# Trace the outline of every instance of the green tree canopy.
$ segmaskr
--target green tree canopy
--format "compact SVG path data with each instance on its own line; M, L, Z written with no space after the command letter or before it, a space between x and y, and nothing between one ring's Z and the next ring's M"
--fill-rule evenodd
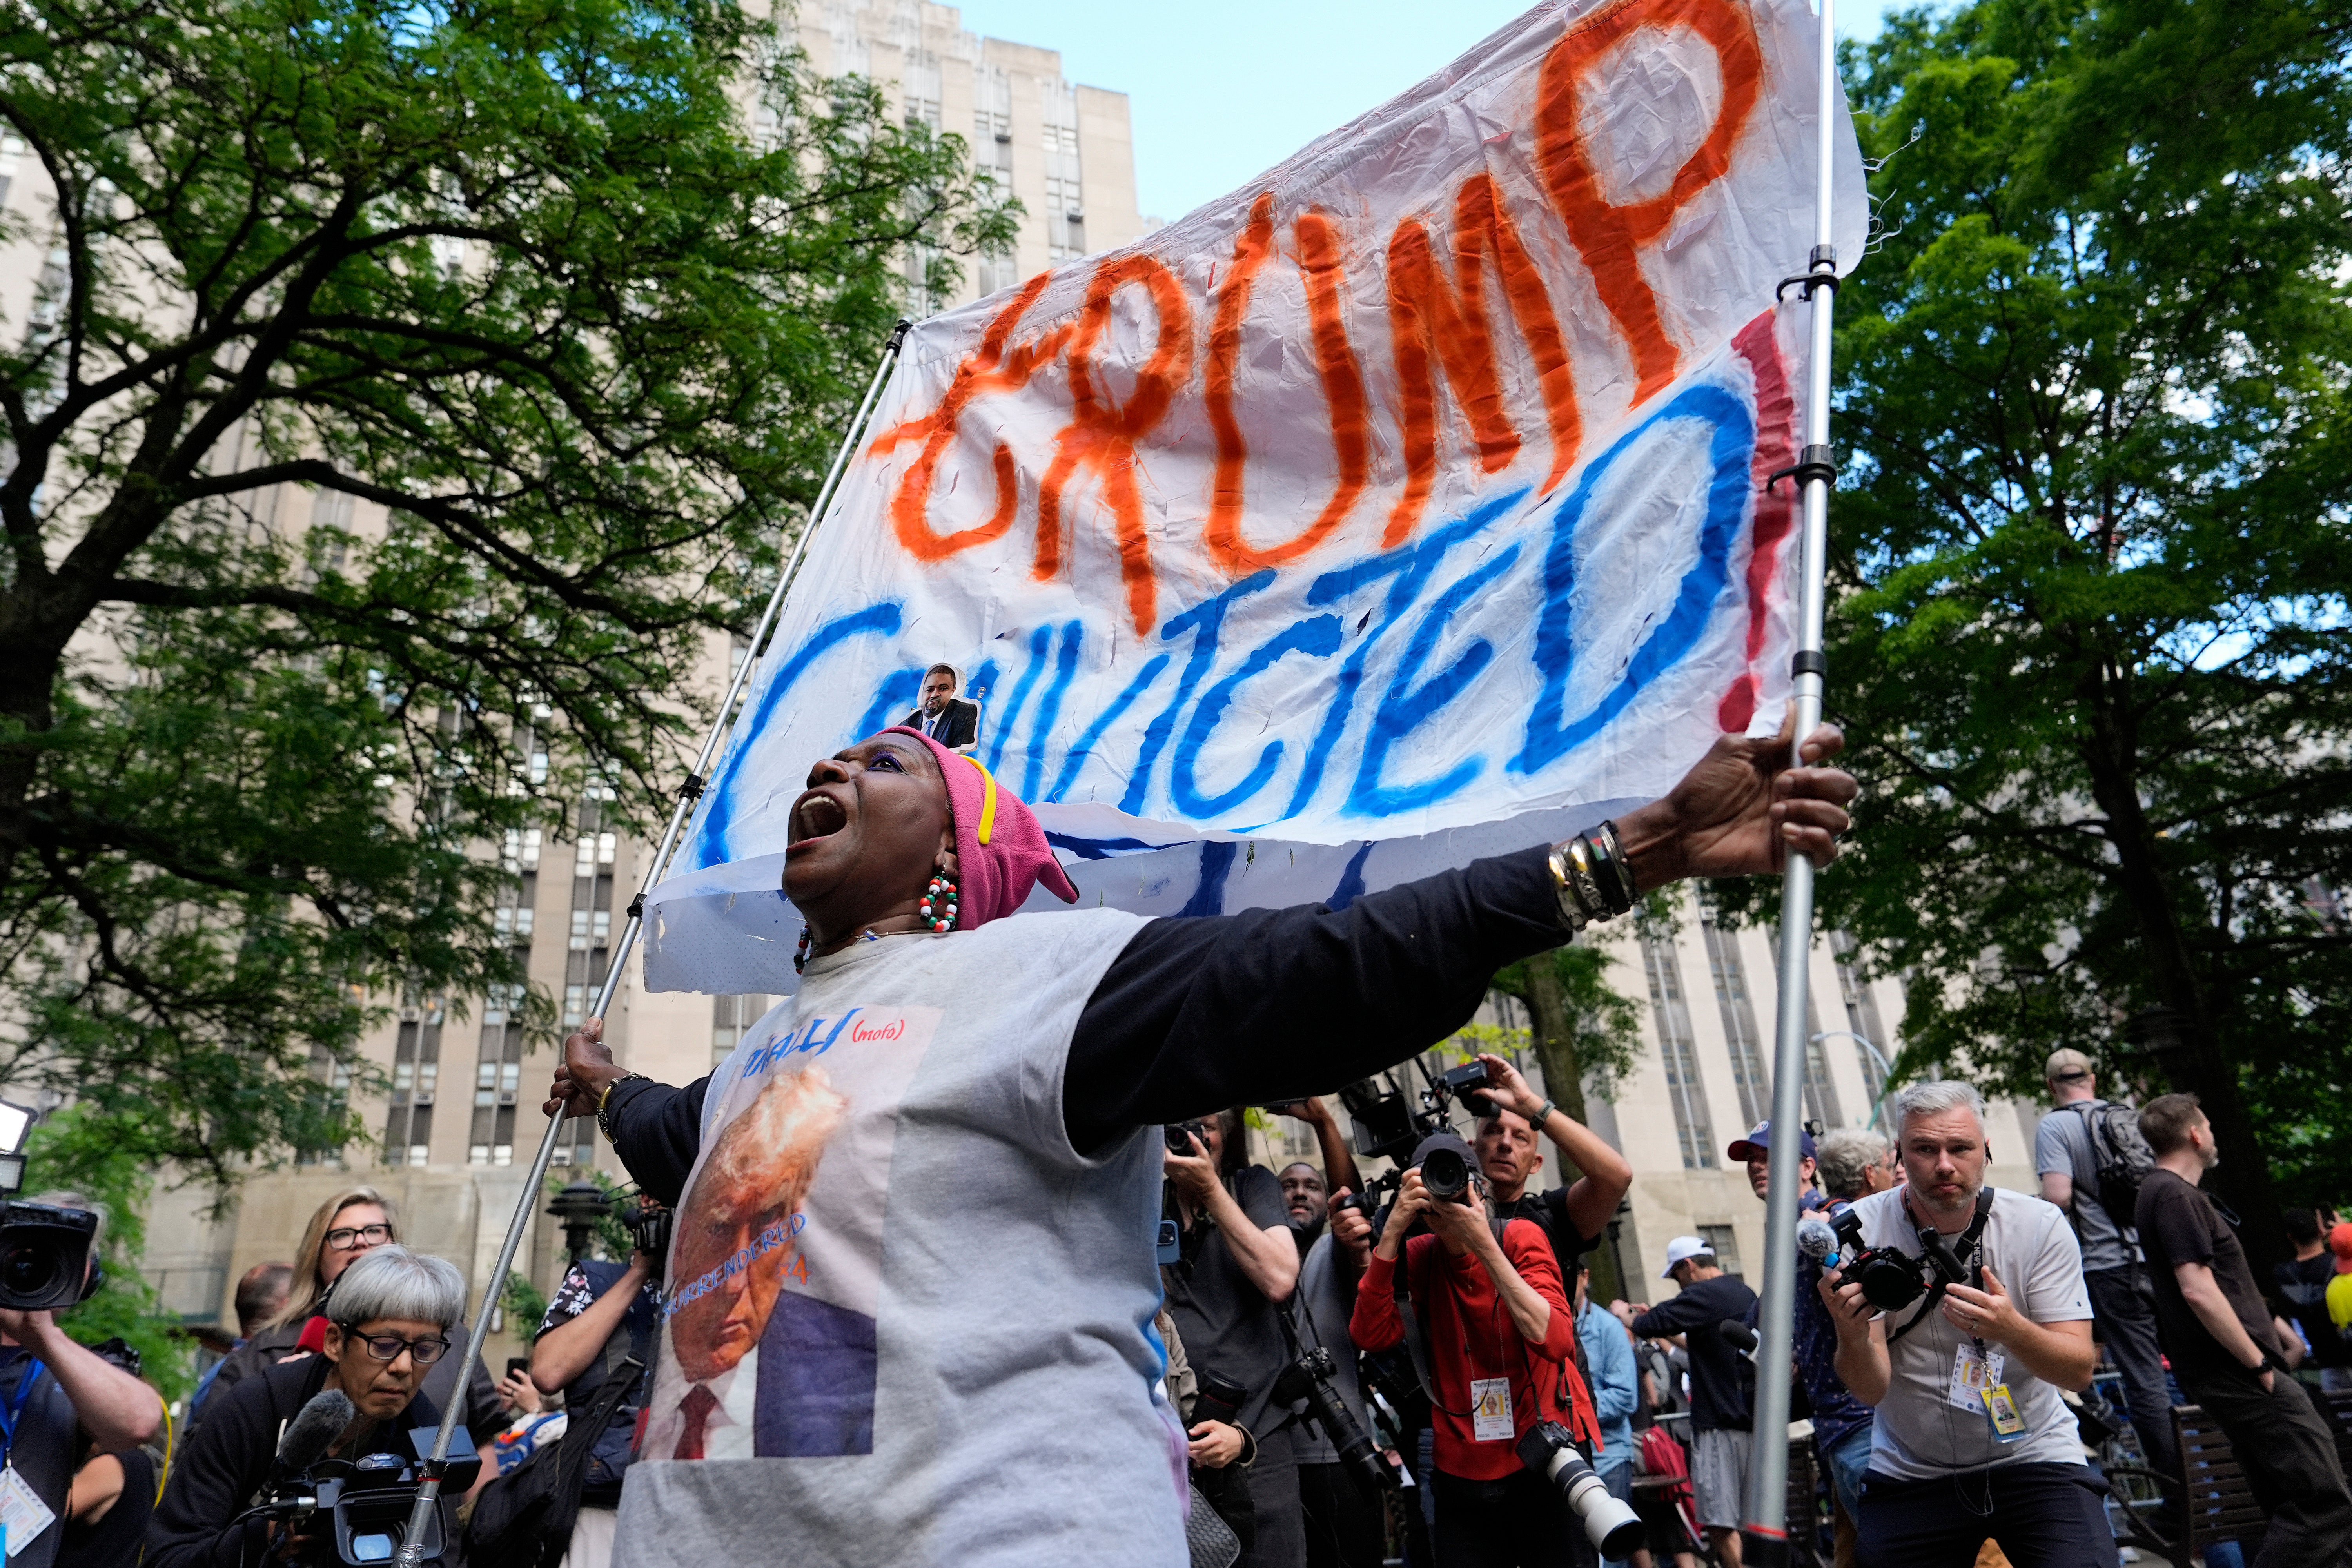
M1903 1071L1938 1068L2039 1096L2044 1054L2067 1044L2102 1059L2107 1087L2198 1090L2225 1151L2212 1181L2248 1218L2250 1240L2277 1246L2279 1197L2341 1196L2351 1186L2352 929L2337 899L2352 868L2347 594L2352 584L2352 310L2347 309L2352 8L2338 0L1981 0L1938 19L1925 10L1896 16L1846 69L1886 237L1838 300L1839 437L1853 458L1832 519L1835 599L1830 702L1865 783L1853 857L1823 879L1824 916L1863 941L1878 970L1909 976ZM2125 1020L2149 1006L2175 1010L2180 1048L2153 1053L2127 1040Z
M951 254L1006 243L1013 216L953 138L893 121L871 83L818 79L774 26L715 0L29 0L0 17L0 121L29 148L4 239L48 258L29 316L5 322L0 383L8 452L0 479L0 1079L51 1081L142 1123L152 1153L223 1172L240 1156L340 1141L350 1131L312 1075L322 1058L345 1060L378 1000L409 987L459 996L521 978L489 921L501 836L549 820L584 789L619 786L623 814L651 802L691 704L686 680L710 632L748 625L877 356L915 258L934 291L952 285Z

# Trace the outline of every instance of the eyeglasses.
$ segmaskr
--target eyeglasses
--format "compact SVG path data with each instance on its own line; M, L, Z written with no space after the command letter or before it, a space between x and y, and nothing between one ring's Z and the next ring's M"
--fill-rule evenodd
M434 1337L411 1341L398 1335L361 1336L352 1325L343 1325L346 1333L364 1345L373 1359L388 1363L396 1361L404 1350L410 1354L415 1364L420 1367L432 1365L450 1347L446 1338Z
M339 1251L352 1249L355 1246L371 1247L387 1243L392 1239L391 1228L388 1224L378 1223L363 1226L331 1229L325 1234L324 1242L329 1248Z

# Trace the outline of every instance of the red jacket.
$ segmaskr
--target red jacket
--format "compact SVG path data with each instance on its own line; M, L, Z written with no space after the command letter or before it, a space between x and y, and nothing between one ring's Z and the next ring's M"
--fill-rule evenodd
M1416 1236L1406 1244L1404 1258L1412 1300L1427 1343L1436 1409L1433 1413L1435 1462L1440 1470L1464 1479L1501 1479L1521 1469L1515 1441L1543 1418L1559 1421L1601 1453L1599 1425L1588 1390L1574 1363L1578 1337L1549 1241L1537 1224L1514 1218L1504 1226L1499 1244L1516 1271L1552 1309L1540 1346L1523 1338L1484 1266L1474 1253L1452 1258L1435 1235ZM1360 1285L1349 1333L1357 1347L1371 1352L1397 1346L1404 1336L1395 1296L1394 1264L1374 1253ZM1471 1381L1507 1376L1514 1416L1512 1440L1475 1439Z

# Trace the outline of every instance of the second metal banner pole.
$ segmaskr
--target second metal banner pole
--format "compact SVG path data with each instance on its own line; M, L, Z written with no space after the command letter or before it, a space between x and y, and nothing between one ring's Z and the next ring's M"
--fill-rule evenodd
M1793 852L1787 856L1779 926L1778 1002L1770 1116L1767 1212L1748 1501L1742 1535L1748 1568L1767 1568L1789 1561L1788 1436L1801 1152L1800 1131L1808 1047L1808 994L1814 901L1814 866ZM1825 680L1825 575L1827 518L1834 460L1830 443L1832 310L1836 289L1833 214L1833 130L1841 100L1836 70L1832 0L1819 0L1815 242L1803 283L1811 311L1804 450L1797 468L1803 509L1797 651L1792 661L1793 744L1800 747L1822 719Z

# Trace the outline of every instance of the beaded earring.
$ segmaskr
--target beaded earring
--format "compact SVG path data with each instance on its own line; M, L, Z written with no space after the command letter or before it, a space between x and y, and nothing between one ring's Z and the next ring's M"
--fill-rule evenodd
M958 912L958 890L955 883L940 872L932 877L919 907L919 916L936 932L947 932L954 928Z
M813 934L809 927L804 924L799 937L793 961L796 974L803 972L813 942Z

